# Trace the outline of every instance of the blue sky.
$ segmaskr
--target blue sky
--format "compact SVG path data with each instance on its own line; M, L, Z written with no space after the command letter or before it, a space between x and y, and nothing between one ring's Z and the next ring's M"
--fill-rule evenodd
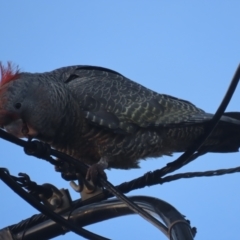
M108 67L143 85L160 93L164 93L188 100L208 112L213 113L219 105L240 60L239 1L143 1L50 1L9 1L1 1L0 16L1 27L0 60L5 63L10 60L19 65L23 71L40 72L51 70L63 66L81 64ZM238 185L240 174L233 174L219 177L186 179L146 188L131 192L127 195L147 195L163 199L173 205L191 221L192 225L198 228L196 239L216 239L220 240L240 238L239 228L240 196ZM0 166L8 168L13 175L22 172L28 173L32 179L40 184L49 182L60 188L69 188L69 183L62 180L59 174L54 171L53 167L44 162L25 155L21 149L0 139L1 158ZM165 239L160 232L138 216L129 216L90 226L86 228L112 239ZM0 228L20 221L38 212L31 207L0 182L1 197L0 202ZM239 165L239 152L230 154L207 154L177 172L196 171L235 167ZM163 167L166 163L175 159L178 155L171 157L164 157L141 162L141 169L128 171L120 170L107 171L109 181L116 185L140 176L147 172ZM239 86L229 106L227 111L240 111L239 102L240 90ZM80 239L71 233L56 239ZM79 196L71 190L71 196L75 199Z

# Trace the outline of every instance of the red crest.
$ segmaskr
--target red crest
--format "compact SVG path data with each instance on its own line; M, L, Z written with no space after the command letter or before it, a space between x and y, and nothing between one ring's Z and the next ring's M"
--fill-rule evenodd
M12 66L14 65L10 62L8 62L6 67L3 66L1 62L0 63L0 86L2 86L7 83L18 78L19 78L20 74L20 70L19 70L18 66Z

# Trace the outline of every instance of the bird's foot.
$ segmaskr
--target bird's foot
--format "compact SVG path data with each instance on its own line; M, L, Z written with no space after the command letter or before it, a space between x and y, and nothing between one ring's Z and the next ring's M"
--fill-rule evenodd
M63 163L59 165L55 165L55 171L60 172L63 179L67 181L69 181L76 180L77 178L77 174L74 167L69 165L69 164L65 162L61 162Z
M90 166L87 172L86 177L87 180L92 180L93 183L97 183L98 177L100 176L104 178L105 179L107 179L107 176L105 172L103 171L107 168L108 164L106 160L106 158L101 158L99 162Z

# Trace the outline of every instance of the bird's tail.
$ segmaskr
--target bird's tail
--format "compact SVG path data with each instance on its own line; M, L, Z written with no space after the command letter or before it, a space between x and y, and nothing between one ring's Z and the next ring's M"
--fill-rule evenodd
M205 147L208 152L216 152L223 153L234 152L238 152L240 147L240 112L226 112L222 117L218 125L214 131L206 142L207 143L203 145L203 151Z

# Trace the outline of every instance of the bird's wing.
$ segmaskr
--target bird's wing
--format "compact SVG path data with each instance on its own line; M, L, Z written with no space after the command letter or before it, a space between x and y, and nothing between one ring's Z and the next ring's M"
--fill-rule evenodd
M64 81L75 95L88 120L95 124L112 129L118 129L127 132L131 132L138 127L150 127L161 126L199 123L207 120L211 118L210 115L206 114L200 109L189 102L166 95L159 94L144 87L137 83L132 81L113 71L103 68L87 66L81 66L66 75Z

